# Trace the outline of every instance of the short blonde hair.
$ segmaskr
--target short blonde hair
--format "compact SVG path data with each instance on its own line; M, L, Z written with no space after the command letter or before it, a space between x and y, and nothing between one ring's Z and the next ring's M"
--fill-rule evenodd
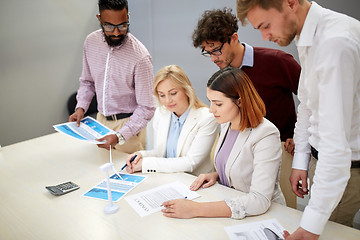
M189 105L194 108L197 109L201 107L207 107L205 104L200 101L197 97L194 89L189 79L184 71L179 66L175 65L167 65L169 66L165 66L158 71L154 79L153 90L153 92L157 99L160 105L159 95L157 91L157 87L161 81L168 79L171 80L175 85L182 88L187 96L189 100Z

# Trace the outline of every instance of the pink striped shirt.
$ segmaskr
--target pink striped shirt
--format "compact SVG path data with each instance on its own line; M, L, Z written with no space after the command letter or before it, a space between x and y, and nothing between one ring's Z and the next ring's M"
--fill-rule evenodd
M112 48L106 43L102 30L100 29L88 35L84 43L83 64L82 73L80 79L80 86L77 95L77 104L76 108L82 107L86 112L96 91L98 107L98 111L105 116L121 113L133 113L128 122L123 126L119 132L127 139L141 131L151 119L155 110L155 101L152 93L153 83L153 68L151 56L143 44L130 33L127 34L127 37L122 45Z

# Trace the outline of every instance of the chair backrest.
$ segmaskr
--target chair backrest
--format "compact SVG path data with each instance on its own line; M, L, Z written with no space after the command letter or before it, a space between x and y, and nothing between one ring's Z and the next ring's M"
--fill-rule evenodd
M75 92L68 98L67 105L69 115L72 115L70 114L74 113L77 102L76 97L77 93ZM97 107L97 103L96 96L95 94L86 113L85 112L85 116L92 115L90 114L96 113L98 112Z

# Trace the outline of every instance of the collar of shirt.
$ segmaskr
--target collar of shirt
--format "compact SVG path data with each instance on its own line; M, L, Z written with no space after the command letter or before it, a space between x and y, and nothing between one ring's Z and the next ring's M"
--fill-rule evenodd
M295 42L298 47L303 47L312 46L314 37L315 36L317 27L320 20L322 16L322 7L317 4L317 3L313 1L310 8L305 20L303 27L299 36L295 38Z
M174 112L171 113L171 120L173 123L174 125L178 119L181 125L181 127L184 123L189 113L190 109L190 107L179 117L178 118Z
M241 43L245 48L244 55L242 63L243 64L239 67L242 68L244 66L253 67L254 63L254 52L253 47L243 42Z

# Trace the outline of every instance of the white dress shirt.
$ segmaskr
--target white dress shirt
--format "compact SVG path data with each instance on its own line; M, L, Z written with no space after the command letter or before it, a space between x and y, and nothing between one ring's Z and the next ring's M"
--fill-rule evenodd
M311 198L303 214L300 226L306 230L320 235L329 217L341 198L350 175L351 160L360 160L360 22L345 15L337 13L321 7L313 1L308 13L301 33L296 43L302 68L299 85L298 95L300 102L294 137L295 143L295 153L293 163L293 168L307 170L310 158L310 145L317 149L319 153L313 185L311 189Z

